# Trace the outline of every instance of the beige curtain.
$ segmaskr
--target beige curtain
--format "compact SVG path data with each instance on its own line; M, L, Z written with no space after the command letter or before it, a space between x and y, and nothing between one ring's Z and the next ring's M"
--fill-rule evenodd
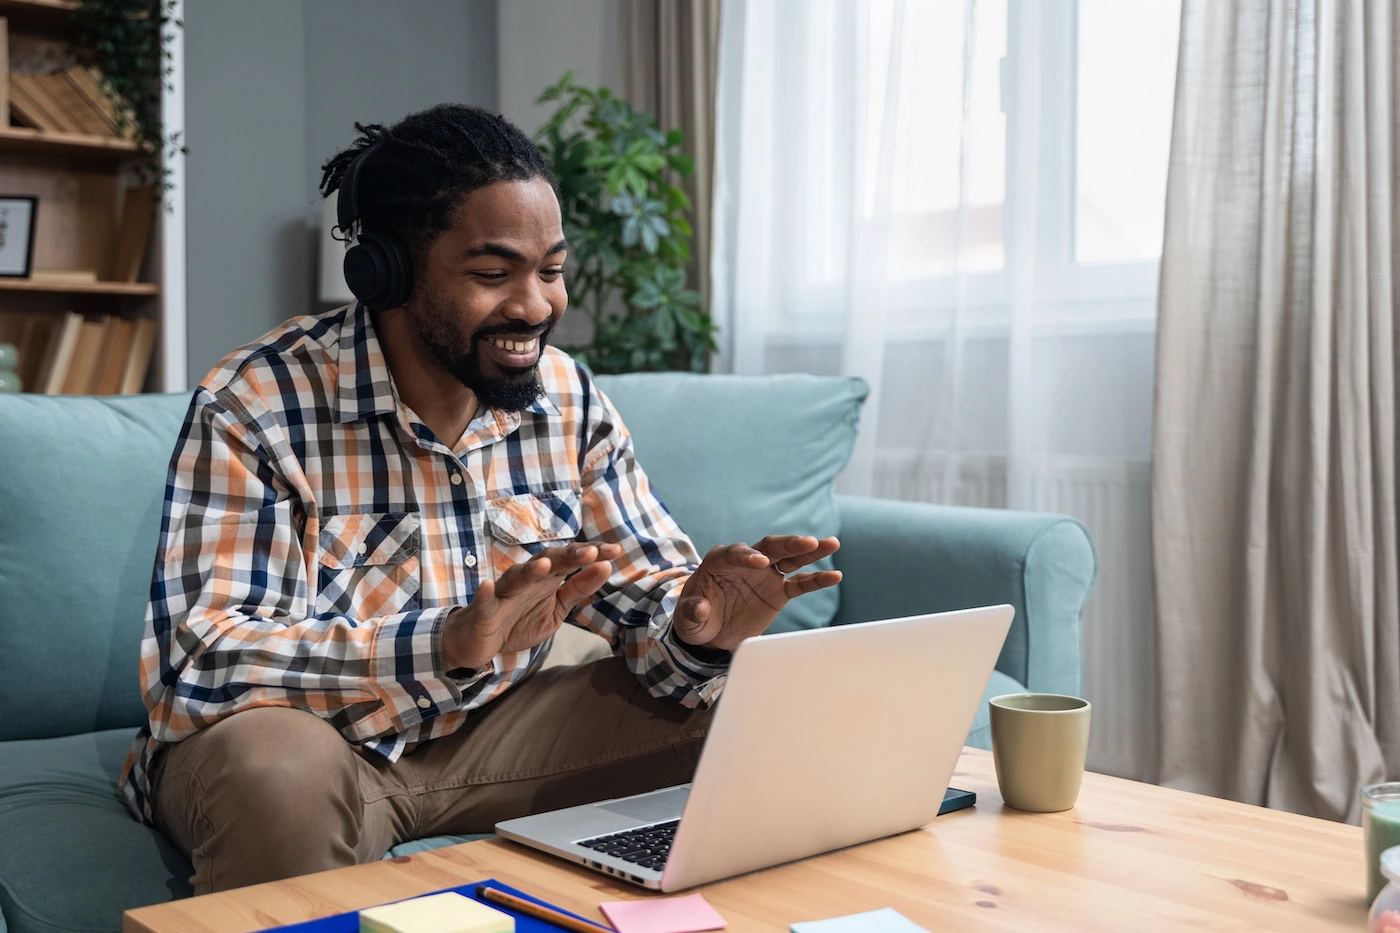
M710 260L717 54L721 0L620 0L622 79L622 94L635 108L655 114L662 130L679 129L685 134L685 152L695 160L695 174L684 186L695 207L690 283L704 295L704 306L708 311L710 299Z
M1162 782L1173 786L1336 819L1357 820L1360 785L1400 774L1400 623L1397 618L1396 409L1396 199L1400 194L1396 11L1389 0L1184 0L1160 303L1154 445L1153 526L1157 591Z

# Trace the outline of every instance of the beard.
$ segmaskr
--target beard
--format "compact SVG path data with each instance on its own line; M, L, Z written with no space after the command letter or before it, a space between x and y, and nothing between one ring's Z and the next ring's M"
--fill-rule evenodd
M448 305L429 298L418 310L409 312L410 321L419 339L439 363L474 394L482 406L509 412L520 412L531 406L544 392L539 376L538 365L552 327L552 321L531 327L521 322L479 328L469 335L457 325ZM519 340L539 339L539 355L535 364L527 367L506 367L495 363L485 364L478 350L480 340L493 336ZM494 374L485 372L488 364Z

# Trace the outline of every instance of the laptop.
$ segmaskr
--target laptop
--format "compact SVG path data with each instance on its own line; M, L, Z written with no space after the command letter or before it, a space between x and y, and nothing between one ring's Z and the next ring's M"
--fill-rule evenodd
M631 883L667 893L926 826L937 813L1014 614L1010 605L762 636L745 640L736 650L692 783L497 823L498 835Z

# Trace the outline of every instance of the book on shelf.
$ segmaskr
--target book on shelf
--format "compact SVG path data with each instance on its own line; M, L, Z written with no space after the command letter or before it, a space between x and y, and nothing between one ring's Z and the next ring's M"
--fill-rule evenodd
M101 349L107 316L83 321L73 350L68 362L68 368L60 390L60 394L69 395L81 395L88 394L94 371Z
M62 388L84 319L80 313L67 311L57 315L49 328L43 358L31 391L47 394L58 394Z
M41 86L58 107L65 122L75 132L97 136L109 135L103 114L89 104L84 95L67 78L67 70L43 75L35 75L32 79Z
M19 361L17 373L20 378L22 390L33 391L37 380L51 330L51 315L39 313L26 315L17 345Z
M99 281L97 271L92 269L36 269L31 272L31 280L82 284L87 283L94 283Z
M154 317L126 318L107 314L89 319L74 311L59 312L0 312L0 343L11 343L19 347L19 374L23 391L47 394L82 394L106 396L142 392L154 354L158 323Z
M116 138L132 138L133 129L127 108L114 102L103 89L101 73L89 66L75 66L47 74L29 74L9 73L8 87L9 95L7 110L16 122L47 132L62 132ZM127 111L128 118L126 131L119 132L117 128L123 111Z
M9 75L9 53L8 22L5 17L0 17L0 75ZM8 121L10 112L8 81L0 81L0 124Z
M32 76L10 73L9 79L10 110L23 124L47 132L67 132L67 126L55 110L56 106L32 79Z
M120 394L138 394L143 390L153 356L159 323L155 318L143 317L137 320L122 377Z
M103 76L99 70L91 66L76 66L65 70L63 74L66 80L73 84L92 109L97 112L106 128L104 135L123 138L134 138L134 119L129 107L124 101L119 104L102 88ZM117 127L124 115L126 122L126 129L120 132Z
M136 321L113 316L106 324L103 347L88 392L94 395L115 395L121 393L123 377L136 327Z
M117 235L111 277L111 281L133 283L138 280L152 228L155 202L154 188L148 184L127 189L123 201L123 208Z

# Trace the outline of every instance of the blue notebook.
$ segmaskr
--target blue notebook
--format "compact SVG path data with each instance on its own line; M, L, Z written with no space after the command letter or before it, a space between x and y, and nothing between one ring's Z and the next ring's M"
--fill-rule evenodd
M577 916L554 905L491 879L425 893L420 897L453 891L515 917L515 933L557 933L562 928L542 920L520 913L505 906L484 900L476 896L476 887L483 884L547 907ZM359 927L358 910L291 925L273 928L265 933L358 933ZM580 918L596 925L598 921Z

